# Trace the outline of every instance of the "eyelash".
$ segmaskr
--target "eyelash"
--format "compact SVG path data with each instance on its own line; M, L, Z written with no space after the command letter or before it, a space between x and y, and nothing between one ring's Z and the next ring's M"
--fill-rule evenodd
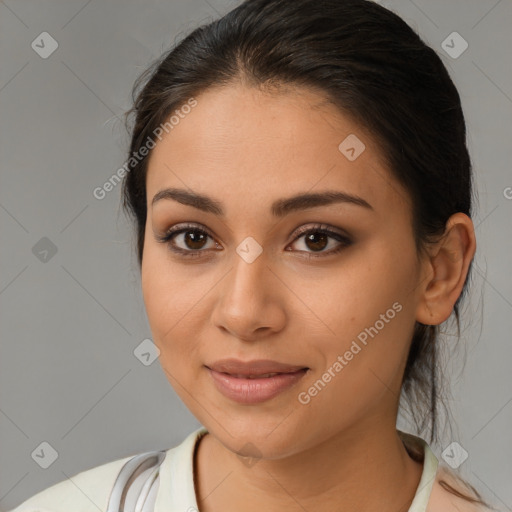
M352 244L352 240L345 236L329 229L327 225L320 224L297 229L296 238L291 242L293 243L303 236L313 233L321 233L341 243L339 247L326 252L322 252L317 254L304 251L298 251L307 254L306 259L325 257L341 252L346 247ZM169 230L162 236L157 236L157 242L167 244L170 250L186 258L192 258L201 257L201 253L209 250L185 250L177 248L173 245L172 240L175 236L185 232L192 231L198 232L206 235L213 239L213 235L206 229L195 224L182 224Z

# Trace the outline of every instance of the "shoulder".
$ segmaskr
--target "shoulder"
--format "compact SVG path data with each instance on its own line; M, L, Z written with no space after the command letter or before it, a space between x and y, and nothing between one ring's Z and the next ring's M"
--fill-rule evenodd
M426 512L490 512L497 509L490 508L479 501L482 499L474 488L448 467L440 464L437 471L435 480L432 489Z
M172 503L172 493L177 495L182 492L181 485L188 485L189 495L194 496L192 464L194 445L207 431L203 426L187 436L180 444L165 450L156 450L138 453L106 463L78 473L34 495L8 512L98 512L98 510L120 510L124 503L125 509L135 509L141 500L153 505L158 495L162 504ZM159 489L160 472L165 479L171 481L171 485ZM163 509L173 509L167 506Z
M78 473L34 495L10 511L13 512L67 512L71 510L75 512L95 512L106 509L112 488L123 466L137 455L133 455L115 460Z
M500 512L500 509L495 508L493 503L485 503L485 499L480 496L475 488L468 483L455 471L438 459L426 441L422 438L415 435L398 430L399 434L412 458L417 461L423 462L424 469L415 498L409 512Z

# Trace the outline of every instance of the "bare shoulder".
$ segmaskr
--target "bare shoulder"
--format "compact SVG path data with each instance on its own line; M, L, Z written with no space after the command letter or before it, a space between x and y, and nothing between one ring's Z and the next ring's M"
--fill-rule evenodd
M491 508L482 503L483 499L474 488L449 468L441 464L438 469L426 511L427 512L491 512L499 509Z

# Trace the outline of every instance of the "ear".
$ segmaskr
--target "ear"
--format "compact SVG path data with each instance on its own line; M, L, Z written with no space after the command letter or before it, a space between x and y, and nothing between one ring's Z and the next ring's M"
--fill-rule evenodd
M423 260L422 279L418 287L418 303L416 315L416 320L422 324L431 325L438 325L448 319L453 310L454 305L462 290L468 272L469 266L474 256L476 249L476 240L472 220L465 214L458 212L450 217L446 224L445 233L440 240L429 246L428 251L429 255Z

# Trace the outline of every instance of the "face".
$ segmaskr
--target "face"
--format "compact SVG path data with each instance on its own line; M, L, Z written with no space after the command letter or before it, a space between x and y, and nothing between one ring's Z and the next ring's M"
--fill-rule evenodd
M271 94L239 85L209 90L196 98L198 104L156 144L149 159L147 178L147 218L141 275L143 296L153 338L160 351L160 362L170 383L191 412L227 448L235 452L252 449L264 458L281 458L306 450L340 433L348 435L395 422L400 384L414 325L421 271L413 240L410 197L383 165L380 154L369 134L312 91L301 89ZM218 390L208 366L225 357L247 361L265 359L309 369L279 393L256 403L242 403ZM152 203L156 194L170 188L208 197L214 202L205 211L183 196L164 197ZM328 191L358 198L352 201L287 201L300 194L322 194Z

